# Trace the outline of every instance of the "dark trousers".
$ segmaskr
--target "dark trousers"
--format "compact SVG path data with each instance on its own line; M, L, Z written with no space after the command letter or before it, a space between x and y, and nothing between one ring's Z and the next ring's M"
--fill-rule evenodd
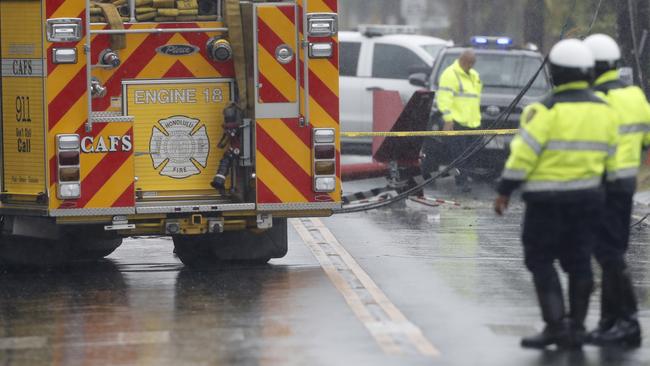
M633 206L633 194L621 192L608 192L606 203L606 209L603 215L598 239L594 250L595 256L603 271L601 297L601 326L607 328L617 319L634 319L638 310L637 302L631 278L626 263L625 256L629 246L629 240L631 217Z
M457 159L464 154L469 154L465 151L480 137L474 136L456 136L454 137L450 137L447 146L449 147L449 151L451 155L451 162ZM466 169L467 161L456 166L459 169L460 173L456 178L456 185L465 185L468 179L468 175ZM455 122L454 123L454 131L461 131L474 130L474 129L465 127Z
M606 208L602 218L603 220L599 232L599 239L596 243L594 251L595 256L600 265L605 269L626 269L625 256L629 246L629 240L632 210L633 206L633 194L627 193L609 192L606 201Z
M553 265L555 261L559 260L561 266L571 279L582 281L593 281L593 274L591 266L591 258L596 230L601 221L602 202L559 203L545 202L529 202L526 209L523 232L523 241L526 266L532 274L535 282L539 286L556 280L557 273Z

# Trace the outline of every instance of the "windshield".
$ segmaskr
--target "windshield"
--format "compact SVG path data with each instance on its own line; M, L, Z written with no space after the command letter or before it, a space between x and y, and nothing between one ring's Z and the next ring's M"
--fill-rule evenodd
M541 58L522 55L496 54L483 54L477 53L477 60L475 68L480 75L484 87L490 88L505 88L522 89L531 79L542 63ZM541 72L531 87L531 91L540 94L544 93L551 88L545 75ZM459 54L453 54L449 53L444 56L441 66L434 78L436 86L441 73L459 57Z
M419 46L423 49L428 53L435 59L438 56L439 52L446 46L439 44L430 44L426 45Z

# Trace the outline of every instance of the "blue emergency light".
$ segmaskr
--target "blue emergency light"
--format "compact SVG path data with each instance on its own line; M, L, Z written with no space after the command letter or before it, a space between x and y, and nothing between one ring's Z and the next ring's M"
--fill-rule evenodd
M487 46L489 43L489 41L487 37L476 36L471 38L472 45L481 46Z
M497 39L496 43L500 46L510 46L513 44L513 40L510 38L505 37L501 37Z
M486 48L490 47L499 48L510 48L513 44L513 39L508 37L497 37L479 36L475 36L471 38L471 42L472 46L480 48Z

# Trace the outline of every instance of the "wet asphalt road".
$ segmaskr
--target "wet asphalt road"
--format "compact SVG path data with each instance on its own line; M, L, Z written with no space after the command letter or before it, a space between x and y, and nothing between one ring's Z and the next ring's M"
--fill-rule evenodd
M461 206L428 207L409 202L373 212L344 215L318 220L293 220L290 225L290 255L263 267L238 266L201 272L186 270L172 254L172 243L168 238L130 239L105 262L38 273L4 273L0 275L0 365L471 365L650 365L650 349L647 344L635 351L606 350L586 346L583 352L528 351L518 348L519 337L542 327L528 272L523 269L519 239L521 204L515 203L506 218L496 218L491 211L492 187L478 184L472 194L457 194L449 182L442 182L428 195L460 201ZM634 229L630 260L641 305L640 316L645 329L650 329L650 228ZM381 179L345 185L348 192L380 185ZM597 297L595 293L588 322L592 327L597 321Z

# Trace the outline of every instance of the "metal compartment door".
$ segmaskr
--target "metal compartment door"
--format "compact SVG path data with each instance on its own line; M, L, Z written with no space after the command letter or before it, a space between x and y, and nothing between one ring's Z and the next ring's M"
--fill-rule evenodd
M20 196L30 196L29 202L40 193L44 194L47 190L44 156L45 156L44 119L44 81L45 73L42 44L43 40L41 1L30 1L2 0L0 4L0 56L1 66L0 89L0 107L2 124L3 192L11 199L20 199Z
M231 100L233 85L232 79L165 79L163 80L139 80L125 81L123 91L125 114L134 117L134 135L136 194L138 201L173 201L202 200L219 198L219 193L210 184L225 151L217 146L223 134L223 109Z
M292 3L261 3L254 6L255 50L254 54L255 110L256 119L267 118L298 118L300 111L300 99L299 94L300 86L298 52L298 15L297 6Z

